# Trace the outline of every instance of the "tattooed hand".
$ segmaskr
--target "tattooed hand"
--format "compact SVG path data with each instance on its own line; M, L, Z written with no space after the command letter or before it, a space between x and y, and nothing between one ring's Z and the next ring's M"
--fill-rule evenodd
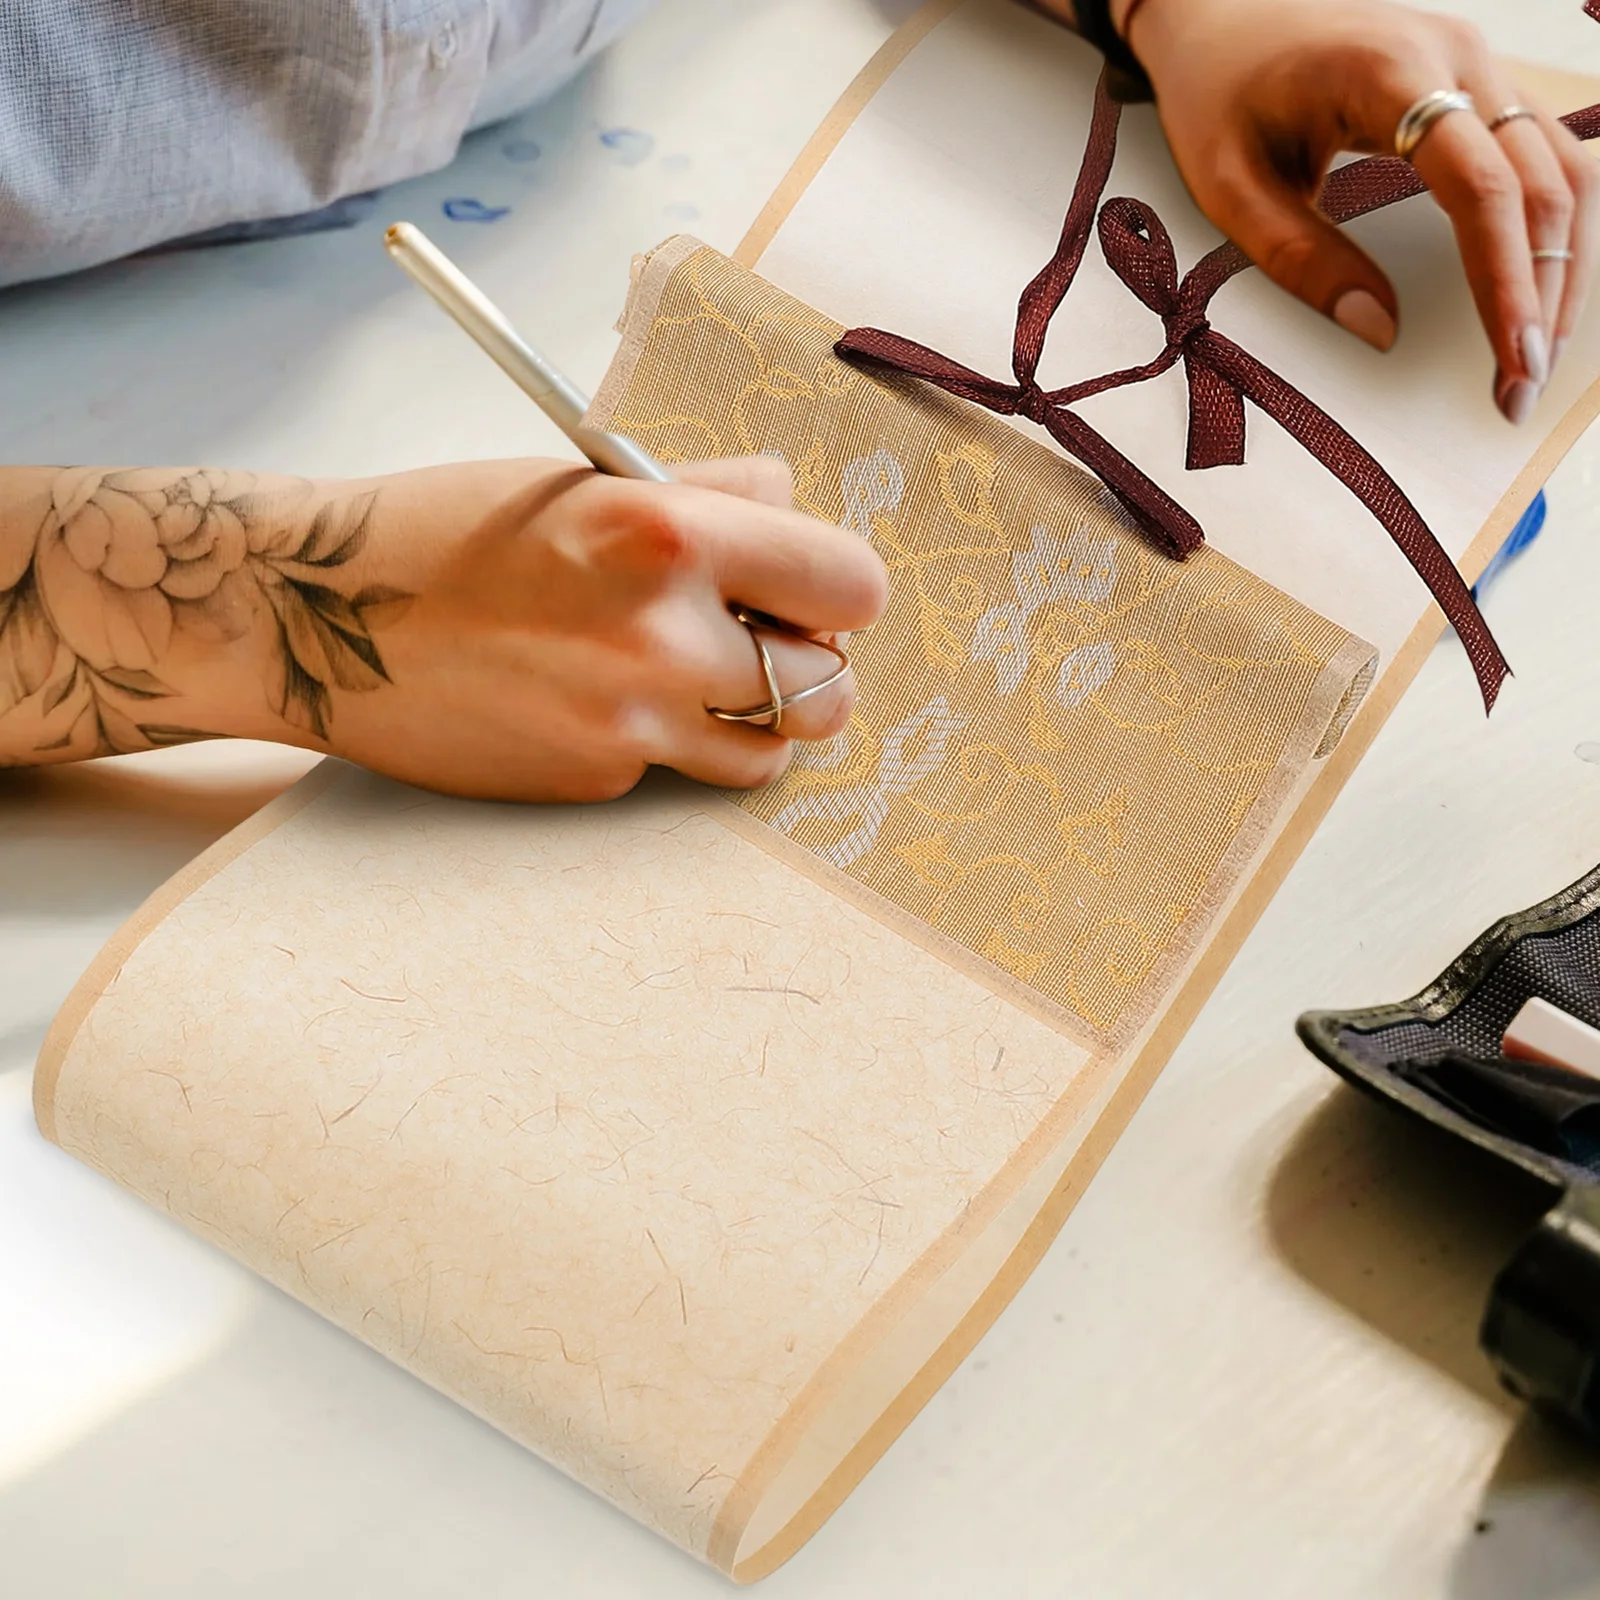
M496 463L435 469L362 484L332 486L203 470L0 469L0 764L26 764L120 753L221 735L266 738L326 749L427 787L498 798L587 800L623 793L656 762L713 782L744 786L770 781L787 763L789 739L709 718L706 705L760 705L767 697L758 655L730 603L776 613L819 635L868 624L884 602L883 571L862 541L793 512L782 464L757 459L684 469L685 483L664 488L603 479L561 463ZM853 688L849 676L785 717L786 736L827 738L847 719ZM788 693L827 677L834 658L800 639L764 634Z

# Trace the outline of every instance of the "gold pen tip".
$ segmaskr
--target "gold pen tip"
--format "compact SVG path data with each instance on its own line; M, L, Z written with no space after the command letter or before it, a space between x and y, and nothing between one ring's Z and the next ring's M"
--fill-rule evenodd
M405 243L414 231L413 225L408 222L398 222L390 226L385 232L385 242L386 248L392 249Z

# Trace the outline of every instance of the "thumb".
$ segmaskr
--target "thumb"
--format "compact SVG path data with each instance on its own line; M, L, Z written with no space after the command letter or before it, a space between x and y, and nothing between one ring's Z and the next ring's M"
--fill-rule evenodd
M1376 349L1387 352L1398 333L1398 301L1391 283L1375 262L1295 188L1271 169L1252 162L1238 181L1222 185L1202 202L1209 216L1274 282Z

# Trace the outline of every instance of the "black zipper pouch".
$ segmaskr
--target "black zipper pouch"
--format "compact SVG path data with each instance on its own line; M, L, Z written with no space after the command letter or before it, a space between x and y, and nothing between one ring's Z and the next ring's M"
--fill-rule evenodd
M1419 994L1403 1002L1360 1010L1312 1012L1300 1017L1296 1031L1311 1051L1348 1081L1549 1184L1555 1203L1494 1280L1479 1340L1509 1390L1600 1442L1600 1081L1574 1071L1505 1057L1500 1049L1507 1026L1530 998L1538 997L1600 1028L1600 872L1600 867L1540 905L1497 922Z

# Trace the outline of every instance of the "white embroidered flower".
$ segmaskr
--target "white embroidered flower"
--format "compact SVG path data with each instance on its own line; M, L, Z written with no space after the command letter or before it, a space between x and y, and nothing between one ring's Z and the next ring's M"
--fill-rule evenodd
M1072 709L1082 704L1088 697L1106 684L1114 674L1116 662L1113 647L1103 641L1080 647L1064 658L1059 668L1057 689L1061 706Z
M886 450L880 449L872 454L850 461L843 470L841 485L844 508L843 527L869 537L874 531L873 520L876 515L895 512L903 501L905 490L904 472L896 458Z
M1002 698L1014 694L1026 677L1031 661L1027 624L1029 612L1015 602L1005 602L985 612L976 625L970 652L973 662L994 660L996 667L996 691Z
M841 827L853 821L857 826L830 843L814 846L815 853L844 870L875 847L894 800L910 791L939 770L946 760L951 742L964 724L964 719L953 713L946 696L938 696L883 736L876 782L842 791L812 791L791 802L772 819L774 829L792 836L803 821L814 820Z
M1013 579L1019 602L1030 612L1047 603L1074 600L1102 603L1111 596L1115 581L1115 540L1097 537L1082 527L1065 536L1052 532L1040 524L1031 530L1032 543L1029 549L1012 553Z

